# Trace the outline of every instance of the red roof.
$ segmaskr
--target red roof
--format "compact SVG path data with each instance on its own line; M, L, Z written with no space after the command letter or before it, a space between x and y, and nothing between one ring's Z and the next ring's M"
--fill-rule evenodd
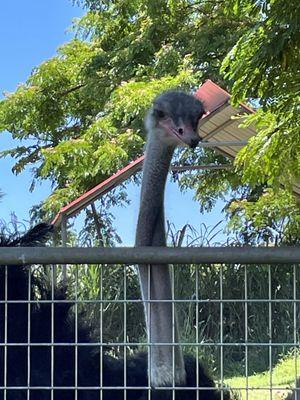
M111 190L118 185L126 180L141 168L144 159L144 155L143 155L120 170L99 184L68 204L62 208L52 221L52 224L57 225L60 223L63 216L70 216L80 211L88 205L95 201L97 198Z
M202 101L206 112L204 117L212 112L216 111L220 107L227 103L230 99L230 95L224 90L216 84L210 80L207 80L197 91L194 95Z

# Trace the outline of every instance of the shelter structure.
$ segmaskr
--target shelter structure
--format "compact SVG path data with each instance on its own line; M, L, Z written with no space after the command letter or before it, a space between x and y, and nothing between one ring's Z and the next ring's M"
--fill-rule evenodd
M250 138L256 134L255 127L250 125L249 127L240 127L240 120L235 117L245 113L253 113L254 111L246 105L242 104L238 107L233 107L230 103L230 94L209 79L196 91L195 96L203 102L206 112L199 124L199 131L203 140L198 146L214 148L219 152L234 160L241 148L245 146ZM60 210L52 222L56 226L61 226L62 238L63 244L66 245L66 228L67 220L76 215L87 206L91 205L102 196L132 176L142 168L144 156L141 156L99 184L65 206ZM189 169L200 170L222 168L228 168L228 165L224 166L216 165L200 165L196 166L173 166L170 170L177 171L181 171ZM296 194L300 196L300 185L294 185L294 190Z

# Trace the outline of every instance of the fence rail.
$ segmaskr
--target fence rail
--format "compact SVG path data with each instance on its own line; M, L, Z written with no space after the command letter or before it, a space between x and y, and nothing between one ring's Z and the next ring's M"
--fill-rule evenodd
M300 263L300 247L263 248L245 247L214 247L180 248L146 247L133 248L129 247L107 248L87 248L37 247L22 247L14 248L0 247L0 264L11 265L42 264L115 264L163 263L182 264L221 263L250 264L295 264Z

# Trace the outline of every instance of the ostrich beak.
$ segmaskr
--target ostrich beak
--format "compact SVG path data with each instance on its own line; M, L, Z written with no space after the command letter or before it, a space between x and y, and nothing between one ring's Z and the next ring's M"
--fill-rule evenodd
M172 133L182 142L186 145L193 149L197 146L200 140L200 138L196 132L194 130L191 125L182 123L180 125L175 127L173 125L172 129Z
M193 149L197 146L200 140L201 140L199 136L192 127L189 123L180 122L180 123L176 125L172 119L170 118L160 121L160 125L164 128L167 133L175 138L178 143L182 145L188 146Z
M197 139L191 139L190 146L190 148L195 149L197 146L200 140L200 138L195 138Z

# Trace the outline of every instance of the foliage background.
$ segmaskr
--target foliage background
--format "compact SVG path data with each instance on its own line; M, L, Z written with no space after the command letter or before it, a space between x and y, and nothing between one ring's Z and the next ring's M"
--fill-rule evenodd
M55 56L34 69L28 80L0 102L0 129L9 131L18 142L16 148L2 151L2 157L10 155L16 160L13 170L17 175L30 165L32 172L31 191L39 181L50 180L53 187L51 195L41 204L32 209L32 220L52 218L61 207L101 181L142 153L144 140L143 117L154 96L161 91L175 87L192 90L207 78L213 79L232 93L234 103L248 100L259 108L245 123L256 123L259 134L239 154L236 171L206 171L201 179L189 174L181 175L179 181L181 189L192 187L203 212L211 209L219 198L228 200L226 211L231 221L229 229L239 233L245 242L275 241L282 235L293 241L299 232L299 207L290 195L292 183L299 179L299 17L299 4L295 1L286 3L282 0L247 1L221 0L216 2L189 0L161 0L154 2L149 0L119 1L108 2L97 0L75 2L86 9L86 14L73 23L75 38L61 47ZM185 151L177 153L179 162L212 163L229 163L211 150L199 150L195 155ZM112 230L107 211L102 206L104 223ZM116 192L118 202L126 201L126 191ZM288 219L284 207L290 210Z
M299 65L300 19L299 1L269 0L221 0L213 2L206 0L117 0L113 1L87 0L77 2L86 8L86 14L72 25L76 37L61 47L55 56L35 68L28 79L0 102L0 130L8 130L16 140L16 146L1 153L2 157L11 156L15 159L14 172L19 175L29 166L32 171L31 191L41 181L50 180L54 190L46 200L32 209L32 221L51 219L62 206L97 184L141 154L144 146L143 117L154 96L161 91L175 87L193 91L207 78L212 79L232 93L234 105L243 100L255 106L257 112L241 122L256 124L258 133L238 155L235 170L205 171L200 180L196 174L182 174L177 179L181 189L193 188L202 212L210 211L220 197L226 201L227 229L233 237L230 245L268 245L299 244L300 205L292 193L292 186L300 177L299 95L300 91ZM88 245L113 245L119 242L110 211L111 204L126 202L126 187L121 187L99 204L95 213L87 212L85 228L79 240ZM225 309L226 340L239 341L244 337L243 308L233 304ZM223 271L224 286L229 298L243 298L244 266L224 266ZM198 329L206 340L218 340L219 322L218 305L212 304L209 314L206 307L200 310ZM192 153L184 149L176 154L176 163L223 164L231 161L210 150L202 150ZM282 342L291 340L292 312L288 304L273 309L277 330L272 338ZM290 296L292 272L291 268L280 269L275 266L272 273L272 296ZM97 296L101 271L96 267L81 275L82 296ZM200 277L210 284L201 290L206 297L218 296L219 268L200 268ZM262 308L258 305L251 310L251 337L255 340L265 339L269 328L261 318ZM122 336L121 318L122 309L109 305L105 319L108 338L113 334ZM268 268L258 266L252 270L253 297L265 298L267 291L260 278L269 273ZM123 279L123 270L116 266L115 274L107 279L107 293L116 298L122 298L119 279ZM182 313L183 336L194 341L193 309L187 308ZM243 365L243 346L237 350L228 348L230 359ZM257 358L253 355L253 368L262 369L267 367L267 355L258 354ZM128 328L131 337L140 339L144 334L141 318L140 324ZM196 266L182 268L181 274L187 273L186 280L195 281ZM176 282L178 294L193 299L194 292ZM129 274L129 286L133 296L138 296L135 274ZM100 236L95 227L98 218L103 227ZM92 318L96 311L91 307L88 313ZM273 359L285 349L279 347ZM218 357L216 353L211 361L217 363Z

